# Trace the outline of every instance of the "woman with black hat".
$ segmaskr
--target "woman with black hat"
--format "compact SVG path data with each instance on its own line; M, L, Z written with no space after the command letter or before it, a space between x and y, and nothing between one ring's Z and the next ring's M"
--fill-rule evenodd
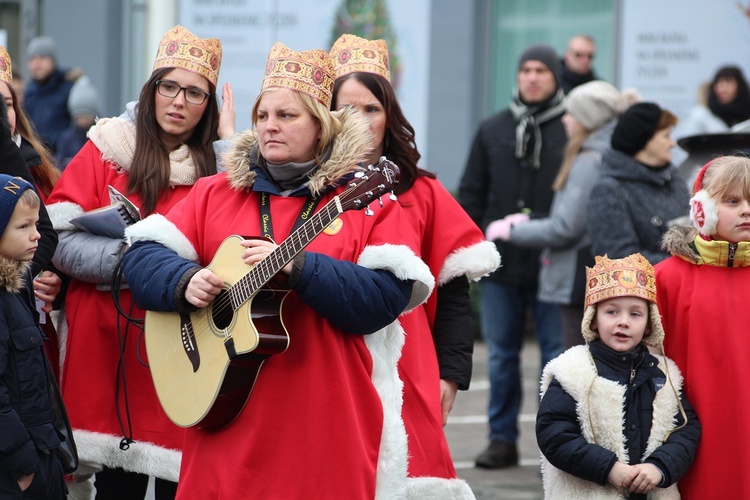
M673 225L688 217L689 192L685 181L677 175L676 167L671 163L674 142L670 135L677 120L676 116L652 102L636 103L622 114L611 137L611 149L604 153L600 180L592 191L588 206L588 228L592 243L593 255L607 255L611 258L621 258L634 253L642 253L653 265L670 255L661 249L661 237Z

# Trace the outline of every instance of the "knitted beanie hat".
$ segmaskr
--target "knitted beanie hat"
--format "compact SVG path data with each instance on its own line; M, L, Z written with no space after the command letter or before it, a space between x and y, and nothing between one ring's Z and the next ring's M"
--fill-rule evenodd
M56 61L56 45L54 39L49 36L40 36L31 40L26 51L26 56L28 60L35 56L42 57L49 57Z
M572 89L567 96L567 112L579 121L584 128L589 131L595 130L616 117L619 113L618 106L620 94L617 88L606 82L597 80L583 84Z
M644 149L647 144L657 131L659 123L661 119L663 111L661 107L655 103L651 102L643 102L635 104L626 110L620 117L611 138L611 144L612 148L632 156Z
M77 79L71 89L68 99L68 109L72 117L86 115L90 115L95 117L99 115L98 94L95 88L87 76L83 75Z
M518 61L518 70L520 70L522 65L526 62L532 60L541 62L547 66L553 74L556 82L559 88L561 82L562 68L559 58L554 48L548 45L541 44L528 47L521 55Z
M2 236L13 214L16 204L24 191L27 189L34 189L30 183L19 177L14 177L4 174L0 174L0 237Z

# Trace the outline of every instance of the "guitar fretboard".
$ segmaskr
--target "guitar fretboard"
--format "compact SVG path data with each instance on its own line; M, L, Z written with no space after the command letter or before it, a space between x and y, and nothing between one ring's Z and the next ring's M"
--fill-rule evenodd
M338 215L344 211L341 207L338 197L332 200L295 231L267 256L250 270L246 275L235 283L229 290L232 306L234 310L248 300L301 251L318 235L335 220Z

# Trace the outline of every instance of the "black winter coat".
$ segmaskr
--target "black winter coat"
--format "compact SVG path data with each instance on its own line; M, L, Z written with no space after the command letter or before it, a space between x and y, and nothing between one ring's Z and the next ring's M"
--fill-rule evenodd
M551 186L558 173L567 139L560 115L540 125L542 144L539 169L533 169L527 161L515 158L516 137L515 132L516 124L512 113L507 109L486 119L481 125L474 139L459 189L459 202L476 224L484 231L490 222L525 209L531 211L532 216L544 216L549 212L553 195ZM502 260L502 265L486 279L513 285L536 285L538 276L540 250L532 250L496 240L496 244ZM533 133L526 151L533 151Z
M28 167L21 151L11 139L6 113L0 113L0 173L22 178L35 186L35 182ZM38 230L42 237L38 243L38 247L33 259L31 268L32 276L36 276L49 265L56 249L58 241L58 235L54 229L44 204L40 204Z
M21 476L39 472L40 462L47 462L49 457L60 445L60 440L52 421L52 405L48 382L47 364L44 359L43 336L38 324L39 317L34 305L33 296L28 276L24 279L24 266L0 256L0 482L0 491L7 492L17 488L16 482ZM56 490L64 494L65 486L61 481Z

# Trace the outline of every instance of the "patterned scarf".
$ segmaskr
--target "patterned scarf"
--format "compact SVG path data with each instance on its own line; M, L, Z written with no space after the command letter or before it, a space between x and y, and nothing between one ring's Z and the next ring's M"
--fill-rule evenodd
M566 109L565 96L562 89L558 88L556 94L546 102L529 106L522 102L518 94L517 87L513 92L513 98L509 107L516 123L516 144L515 155L516 159L522 159L526 157L528 144L530 138L529 129L533 132L534 140L533 144L534 148L530 160L531 166L537 170L540 166L540 156L542 144L540 125L564 113Z

